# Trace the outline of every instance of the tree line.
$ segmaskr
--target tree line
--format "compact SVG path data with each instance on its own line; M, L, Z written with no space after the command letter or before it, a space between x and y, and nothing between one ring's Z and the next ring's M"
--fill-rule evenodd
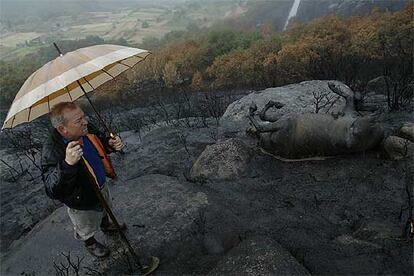
M367 16L343 18L336 16L327 16L305 24L297 24L285 33L273 32L272 27L265 24L255 31L214 30L194 38L188 39L168 45L154 52L145 63L136 67L136 80L141 83L156 83L155 87L190 91L262 88L279 86L314 79L333 79L342 81L357 91L364 92L368 82L379 76L385 77L390 109L399 109L412 100L413 94L413 75L414 23L413 18L414 4L410 4L403 10L392 13L375 10Z

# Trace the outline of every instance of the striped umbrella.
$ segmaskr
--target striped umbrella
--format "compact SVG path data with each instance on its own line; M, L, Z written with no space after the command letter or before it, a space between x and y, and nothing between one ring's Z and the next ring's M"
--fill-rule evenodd
M113 79L120 74L146 58L150 53L146 50L116 45L97 45L83 48L64 54L62 54L56 44L54 44L60 54L57 58L49 62L33 73L25 82L17 94L10 108L2 128L12 128L20 124L31 121L45 114L49 113L52 106L60 102L73 101L84 95L90 100L87 94L108 81Z

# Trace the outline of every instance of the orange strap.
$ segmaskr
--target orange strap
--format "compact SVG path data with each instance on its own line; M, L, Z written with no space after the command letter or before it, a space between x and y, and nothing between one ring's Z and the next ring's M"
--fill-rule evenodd
M109 157L107 154L103 145L99 138L96 135L92 134L87 134L88 139L90 140L98 152L99 155L103 157L102 162L107 176L113 179L117 178L116 177L116 174Z

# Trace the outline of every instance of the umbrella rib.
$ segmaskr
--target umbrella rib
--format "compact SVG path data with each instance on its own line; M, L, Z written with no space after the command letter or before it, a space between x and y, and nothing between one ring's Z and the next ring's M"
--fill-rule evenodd
M50 97L51 96L47 95L47 102L49 113L51 111L50 106Z
M117 62L116 63L126 66L131 69L134 68L130 66L119 61Z
M30 116L32 108L32 106L30 106L29 109L27 120L28 123L30 120Z
M115 77L113 76L108 72L104 69L103 68L100 70L107 74L113 79L115 79Z
M16 116L15 114L13 117L13 119L11 124L11 128L13 128L14 123Z
M73 100L69 90L66 85L65 88L64 88L68 94L70 98L71 102L73 102ZM77 83L81 86L80 82Z
M95 89L88 80L84 77L82 78L86 81L85 82L89 84L93 91Z

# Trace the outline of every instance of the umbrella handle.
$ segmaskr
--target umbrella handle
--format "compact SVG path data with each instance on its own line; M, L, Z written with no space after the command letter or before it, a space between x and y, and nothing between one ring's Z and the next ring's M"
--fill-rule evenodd
M114 139L116 136L117 135L112 132L109 133L111 139ZM126 154L125 153L123 149L120 149L118 152L122 155Z

